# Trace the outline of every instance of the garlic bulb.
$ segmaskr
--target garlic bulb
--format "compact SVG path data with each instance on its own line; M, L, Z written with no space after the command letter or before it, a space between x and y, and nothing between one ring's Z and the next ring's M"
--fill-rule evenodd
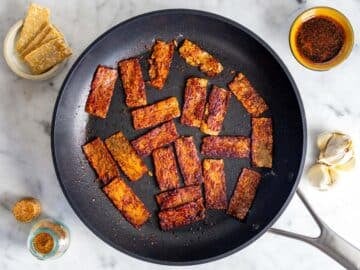
M317 186L321 190L326 190L339 179L340 176L339 171L346 171L354 168L355 164L355 157L352 140L349 136L340 132L327 132L319 135L317 139L317 145L320 151L319 157L317 161L309 170L308 175L309 179L313 185Z

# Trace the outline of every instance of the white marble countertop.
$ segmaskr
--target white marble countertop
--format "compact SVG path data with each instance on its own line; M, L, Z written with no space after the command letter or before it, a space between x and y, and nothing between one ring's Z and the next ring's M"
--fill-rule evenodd
M50 127L53 108L61 84L70 65L91 41L110 27L130 17L150 11L169 8L190 8L210 11L232 19L251 29L270 44L288 66L298 86L304 103L308 124L309 141L307 157L307 164L313 161L315 155L313 141L318 133L325 130L339 129L351 132L355 139L360 138L360 87L360 50L358 37L360 36L360 2L356 0L335 0L329 1L313 0L301 5L295 0L258 0L234 1L209 0L177 1L133 0L61 1L37 0L37 2L49 7L52 11L53 21L65 34L74 51L74 55L63 72L54 79L46 82L32 82L18 78L12 73L4 62L4 58L0 57L0 231L0 269L73 269L163 269L172 267L160 266L136 260L119 252L98 239L78 218L68 204L58 184L52 163L50 145ZM292 56L287 41L290 24L297 14L309 6L324 5L335 7L344 13L351 21L355 31L356 42L352 53L346 62L330 71L324 72L314 72L301 67ZM266 233L263 237L245 249L229 257L215 262L193 267L183 267L189 269L293 269L342 269L337 263L312 247L297 241ZM30 225L17 224L11 215L9 207L18 196L33 196L40 199L44 206L44 212L62 221L70 227L72 239L68 252L60 259L44 262L36 260L28 251L25 244ZM329 192L320 192L309 185L307 180L303 176L301 187L320 216L337 232L356 246L360 248L360 212L357 208L360 204L360 170L349 173ZM317 233L316 227L300 202L296 195L275 226L277 227L313 235ZM29 3L27 0L2 0L0 7L0 40L3 40L9 27L22 17Z

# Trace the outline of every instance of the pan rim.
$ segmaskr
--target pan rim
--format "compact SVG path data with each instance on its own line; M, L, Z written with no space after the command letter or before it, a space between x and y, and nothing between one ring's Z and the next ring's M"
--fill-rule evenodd
M71 207L77 216L88 229L104 242L115 249L134 258L151 263L172 266L185 266L203 264L225 258L243 249L261 237L278 219L284 211L292 199L300 181L304 166L307 147L307 132L306 117L304 108L300 93L290 72L284 63L278 55L265 41L252 31L239 23L217 14L205 11L190 9L164 9L145 13L133 17L119 23L107 30L87 46L85 50L81 53L72 65L67 74L62 84L55 103L52 117L51 130L51 147L52 159L58 181L63 193ZM148 17L162 15L192 15L201 16L216 20L230 25L244 32L261 44L274 58L281 67L290 83L293 89L299 108L302 123L303 139L303 143L299 167L294 184L287 198L277 213L266 226L246 242L237 247L215 256L202 259L183 261L171 261L156 259L140 255L121 247L116 246L105 238L96 228L92 226L75 206L72 200L67 193L64 185L60 177L60 172L57 164L54 135L58 110L58 106L66 86L76 69L81 63L83 59L91 50L94 46L100 42L109 34L117 28L141 19Z

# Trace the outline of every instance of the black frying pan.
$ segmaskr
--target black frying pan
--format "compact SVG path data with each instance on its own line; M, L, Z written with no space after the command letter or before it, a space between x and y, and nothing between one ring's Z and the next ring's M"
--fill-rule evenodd
M77 60L69 72L64 82L55 107L52 126L52 147L54 164L60 184L71 206L84 223L99 237L117 249L137 258L161 264L197 264L217 259L226 256L247 246L258 238L273 224L283 211L293 195L298 183L304 160L306 141L306 128L303 107L295 84L284 64L265 42L241 25L220 16L203 12L190 10L166 10L146 14L133 18L114 27L94 41ZM178 39L179 43L186 37L197 43L214 55L223 63L225 69L220 76L210 79L210 83L224 87L233 77L232 70L244 72L258 90L271 109L267 115L272 117L274 132L274 170L261 169L263 178L250 212L244 222L240 222L221 211L208 210L204 221L168 232L162 232L159 228L157 216L158 208L153 196L159 192L154 177L145 176L141 181L128 183L151 211L153 217L139 230L133 228L121 215L102 192L94 174L81 150L81 146L96 136L105 138L120 130L131 140L147 131L134 131L128 109L124 103L124 95L120 80L116 86L107 119L103 120L92 117L83 111L94 71L99 64L116 67L119 60L140 55L144 74L147 79L149 49L157 37L166 40ZM195 68L186 65L176 51L166 87L160 91L147 86L148 104L175 95L182 105L185 80L190 76L205 76ZM232 97L222 132L225 135L250 135L250 117L236 99ZM249 159L226 159L225 164L227 187L227 194L229 199L242 168L250 166ZM180 135L193 135L199 148L202 135L198 129L181 126L177 118L176 123ZM152 161L150 157L145 160L149 168L153 169Z

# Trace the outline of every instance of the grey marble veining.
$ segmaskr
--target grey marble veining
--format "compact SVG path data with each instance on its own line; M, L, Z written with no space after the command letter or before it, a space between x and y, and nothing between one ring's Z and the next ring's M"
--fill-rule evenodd
M52 11L53 22L63 31L75 54L62 73L52 80L44 82L31 82L16 77L5 64L4 58L0 57L0 239L0 269L72 269L165 269L165 267L139 261L119 252L102 242L83 225L71 209L61 191L52 165L50 145L50 128L53 107L61 84L69 68L76 58L92 40L112 26L135 15L154 10L172 8L191 8L214 12L237 21L255 32L277 52L291 72L298 86L304 103L308 124L309 141L306 167L314 160L315 153L313 140L320 131L337 129L349 132L358 140L360 136L360 93L360 52L358 35L360 35L360 2L356 0L315 0L300 4L295 0L247 0L241 1L199 0L187 1L133 0L61 1L39 0L37 2L49 7ZM342 11L350 20L354 28L356 39L354 49L348 60L338 67L326 72L316 72L305 69L292 57L288 44L288 32L292 21L302 10L315 5L333 6ZM296 241L269 234L266 234L257 241L239 253L215 262L185 269L298 269L341 269L336 263L312 247ZM53 261L41 262L32 257L26 248L26 238L31 225L16 223L10 214L10 207L17 198L25 195L29 195L39 198L43 204L45 213L61 220L70 227L72 238L69 250L62 258ZM360 212L357 208L360 203L359 189L360 191L359 168L345 175L335 188L327 192L320 192L310 187L304 175L301 187L322 218L336 231L355 245L360 247ZM296 196L275 226L312 235L317 233L316 227ZM30 1L22 0L2 0L0 6L0 39L3 40L9 27L22 17Z

